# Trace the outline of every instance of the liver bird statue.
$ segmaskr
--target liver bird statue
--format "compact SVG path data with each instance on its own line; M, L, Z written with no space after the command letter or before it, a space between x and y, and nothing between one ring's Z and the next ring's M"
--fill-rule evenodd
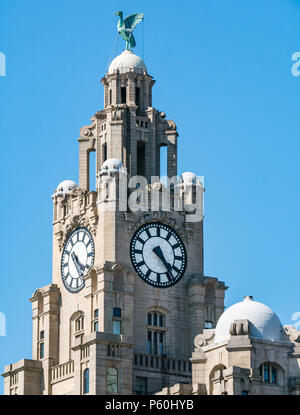
M118 32L126 42L126 50L132 50L136 45L135 39L132 33L137 24L141 22L143 20L144 14L140 13L135 14L128 16L124 19L123 18L123 11L119 11L114 14L118 16L119 16L119 21L117 25L117 28Z

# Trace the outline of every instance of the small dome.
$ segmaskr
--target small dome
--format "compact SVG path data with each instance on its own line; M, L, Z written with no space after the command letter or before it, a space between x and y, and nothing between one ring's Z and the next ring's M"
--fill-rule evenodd
M57 188L55 192L57 194L62 194L67 195L65 194L70 194L72 190L76 188L77 186L75 182L70 180L66 180L62 182L57 186Z
M109 67L108 72L109 75L115 73L113 72L118 71L120 73L134 72L142 74L147 71L146 65L145 64L141 58L133 53L133 52L128 50L124 50L121 54L114 58Z
M250 324L250 337L278 341L282 340L282 331L281 333L282 326L278 317L274 312L274 311L267 306L259 302L254 301L251 296L246 296L243 301L235 304L228 308L220 317L216 326L215 337L215 344L227 340L231 337L229 332L231 323L232 323L236 320L249 320Z
M183 184L188 184L203 185L200 180L198 176L192 172L183 172L180 177L182 181Z
M125 169L121 161L115 158L110 158L105 161L102 166L101 171L125 171Z

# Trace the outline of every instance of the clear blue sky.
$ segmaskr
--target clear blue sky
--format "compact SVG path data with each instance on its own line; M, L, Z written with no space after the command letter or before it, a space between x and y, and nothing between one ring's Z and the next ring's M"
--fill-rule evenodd
M172 0L159 1L43 0L2 0L0 4L0 51L7 57L7 77L0 77L1 191L0 215L1 219L1 240L0 312L5 312L7 319L7 337L0 337L0 367L2 373L4 364L31 357L31 304L28 300L36 289L51 282L52 194L58 183L65 179L78 180L78 139L80 126L90 124L90 116L103 107L103 91L99 80L104 75L110 60L122 51L122 40L117 41L115 10L124 10L125 14L145 12L145 21L136 30L137 54L144 58L149 72L156 80L153 95L153 105L162 110L177 123L179 134L179 172L192 171L205 177L205 274L219 278L229 285L226 296L226 307L250 294L273 308L285 324L291 323L291 314L300 310L299 294L300 204L300 171L299 167L300 137L299 115L300 77L291 76L292 54L300 50L300 1L292 0L190 0L185 2Z

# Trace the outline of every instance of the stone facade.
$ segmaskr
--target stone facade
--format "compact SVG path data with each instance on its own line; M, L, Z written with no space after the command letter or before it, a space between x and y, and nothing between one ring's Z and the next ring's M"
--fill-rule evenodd
M190 357L193 351L195 336L209 324L214 327L224 309L224 294L227 287L216 278L205 276L203 266L203 221L189 223L186 210L174 210L172 203L169 211L130 211L126 205L122 210L115 208L120 199L117 186L122 174L144 176L151 186L147 187L151 199L151 190L156 186L162 193L164 186L159 183L160 169L160 148L167 145L167 172L169 178L177 175L177 128L173 121L167 120L164 113L152 107L152 88L155 82L146 70L141 71L129 66L124 72L124 64L122 71L109 71L101 81L104 87L104 109L93 116L90 125L81 128L79 142L79 185L64 181L53 194L53 276L51 285L36 290L31 299L33 312L33 341L32 360L26 360L4 367L5 394L42 394L49 395L72 394L123 394L154 393L177 384L191 384L192 376ZM187 251L187 265L184 275L177 284L167 288L157 288L145 283L135 272L130 259L129 246L134 233L142 224L157 222L169 225L180 235ZM62 283L61 260L64 246L70 233L80 227L88 229L93 238L95 249L94 264L83 274L84 288L77 293L69 292ZM90 190L90 152L96 152L97 191ZM149 330L160 344L149 353ZM161 317L160 323L149 323L148 315ZM123 168L110 168L111 159L119 161ZM109 176L110 186L105 183ZM119 327L117 334L115 326Z
M272 339L267 339L266 331L260 330L260 336L255 333L255 323L252 313L251 322L247 319L239 320L235 318L229 327L228 338L221 341L216 341L221 320L219 319L216 329L207 329L195 337L195 348L191 358L192 368L192 380L190 384L177 384L170 388L165 388L157 394L162 395L168 394L175 395L181 394L210 395L300 395L300 332L292 326L281 326L281 332L278 337L271 335ZM263 316L265 321L269 317Z

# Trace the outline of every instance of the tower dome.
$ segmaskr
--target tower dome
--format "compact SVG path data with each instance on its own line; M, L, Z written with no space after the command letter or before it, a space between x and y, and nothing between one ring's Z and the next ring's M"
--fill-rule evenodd
M216 327L215 336L215 344L230 339L230 325L236 320L243 320L247 319L250 323L250 337L278 341L282 340L281 323L278 317L271 308L259 302L253 300L252 296L246 296L243 301L233 305L226 310L224 312L219 319Z
M114 58L109 67L108 72L108 76L116 72L121 74L129 72L135 72L140 74L147 73L147 69L145 64L141 58L133 53L131 50L124 50L121 54Z
M54 196L61 197L64 199L70 195L73 190L77 188L77 186L75 182L70 180L65 180L58 185L57 188L54 193Z
M108 171L113 172L122 171L120 172L125 172L126 170L123 165L123 163L119 160L115 158L108 158L103 164L101 170L103 172L108 172Z

